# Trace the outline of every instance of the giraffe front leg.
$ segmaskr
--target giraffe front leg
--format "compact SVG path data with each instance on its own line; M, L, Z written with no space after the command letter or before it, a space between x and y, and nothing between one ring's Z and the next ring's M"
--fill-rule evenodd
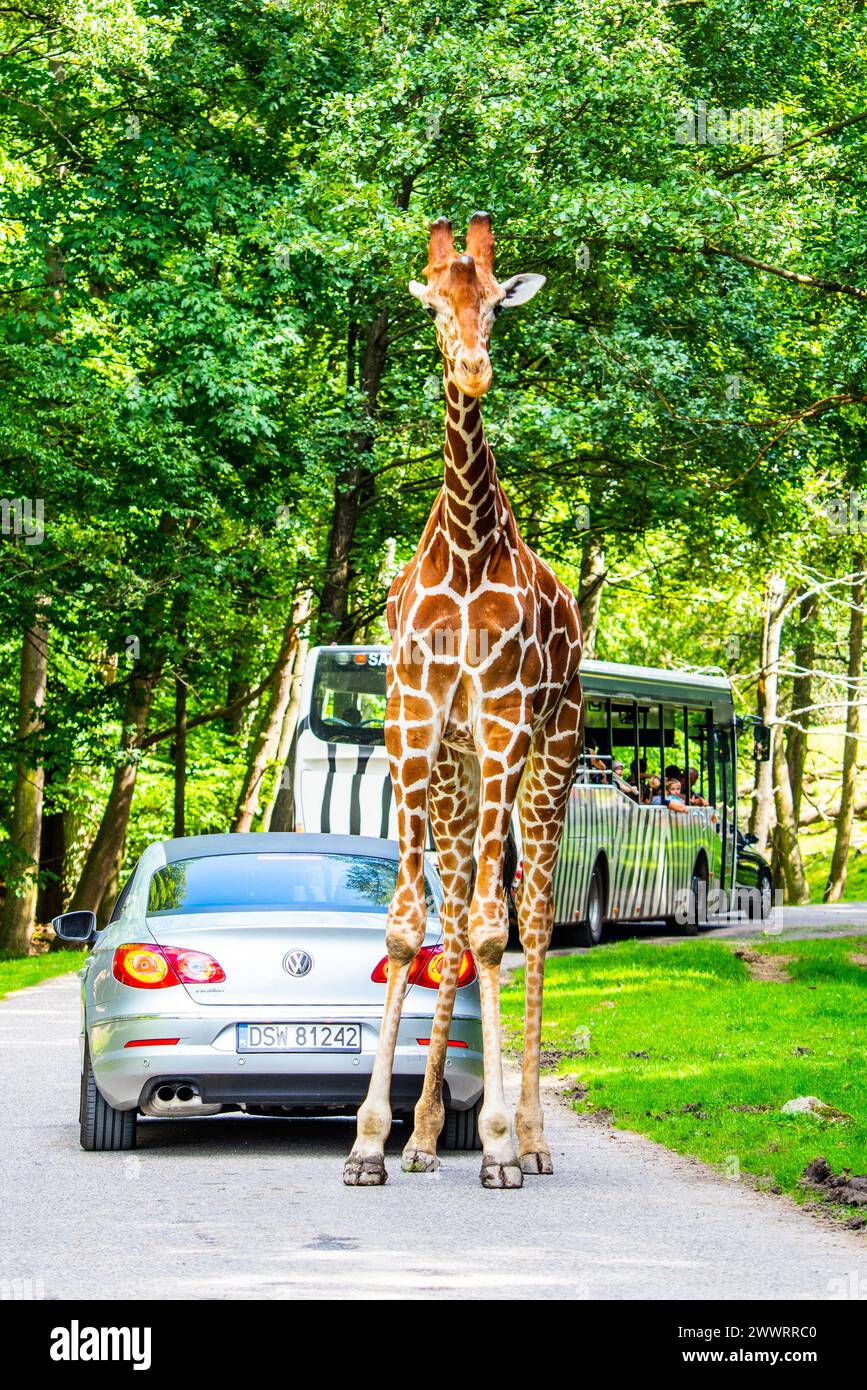
M500 963L508 940L508 917L503 881L503 863L512 808L525 763L530 734L524 722L510 726L501 713L495 718L481 723L481 747L482 788L477 878L469 915L469 939L479 975L483 1024L485 1096L478 1124L484 1148L480 1179L487 1188L520 1188L523 1180L505 1099L502 1067L499 986Z
M473 844L478 820L479 776L477 757L443 747L433 772L430 787L430 817L444 897L441 915L443 927L444 965L434 1015L422 1094L415 1109L414 1130L403 1152L403 1171L426 1172L437 1168L436 1146L445 1118L442 1096L449 1030L455 1000L460 962L468 941L466 922L473 872Z
M516 1112L516 1128L521 1167L524 1174L552 1174L554 1164L545 1138L539 1079L545 961L553 923L553 878L581 734L580 685L575 681L576 689L569 690L531 752L517 801L523 849L523 872L517 905L521 941L525 956L525 1025L520 1097Z
M399 694L389 696L386 724L386 734L397 814L400 857L396 888L388 911L386 944L389 966L382 1025L367 1097L358 1111L356 1140L344 1168L344 1184L351 1186L378 1186L387 1180L383 1150L391 1127L390 1091L395 1049L409 969L423 941L426 923L424 864L429 781L439 739L439 727L427 699L417 696L405 699Z

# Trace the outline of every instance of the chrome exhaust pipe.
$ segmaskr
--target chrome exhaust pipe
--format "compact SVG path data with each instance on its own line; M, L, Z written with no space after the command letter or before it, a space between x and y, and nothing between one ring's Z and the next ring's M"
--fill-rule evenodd
M142 1114L157 1117L196 1115L212 1115L220 1113L223 1107L218 1103L203 1103L198 1086L193 1083L184 1081L178 1084L164 1083L154 1089L142 1107Z

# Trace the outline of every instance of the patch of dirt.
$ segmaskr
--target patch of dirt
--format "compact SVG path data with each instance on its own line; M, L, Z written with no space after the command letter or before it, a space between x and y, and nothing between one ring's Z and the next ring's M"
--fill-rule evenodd
M588 1093L588 1086L577 1077L573 1075L562 1076L563 1087L559 1094L564 1103L569 1104L584 1101Z
M587 1113L586 1118L595 1124L606 1127L610 1127L616 1118L614 1112L606 1108Z
M729 1105L728 1108L731 1112L749 1114L766 1113L772 1110L771 1104L740 1104L738 1105Z
M586 1058L590 1054L584 1050L566 1049L553 1046L540 1049L540 1068L550 1070L555 1069L563 1061Z
M802 1185L820 1193L822 1201L867 1208L867 1175L853 1175L846 1169L836 1176L824 1157L819 1156L810 1162L803 1171L800 1181ZM867 1223L860 1218L856 1218L862 1225Z
M850 962L860 967L867 969L867 954L854 952L848 954Z
M745 963L751 979L764 982L790 983L791 978L786 967L794 960L792 956L760 954L746 947L734 950L734 955Z
M630 1050L627 1055L631 1058L644 1059L648 1059L650 1055L649 1051L643 1050L634 1051Z
M707 1119L707 1112L704 1110L701 1102L681 1104L680 1113L684 1115L692 1115L698 1119Z

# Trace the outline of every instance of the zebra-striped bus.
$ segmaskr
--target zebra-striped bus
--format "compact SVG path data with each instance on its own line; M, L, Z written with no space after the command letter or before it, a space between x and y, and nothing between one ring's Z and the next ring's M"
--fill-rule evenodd
M581 669L586 706L585 747L571 795L555 877L555 921L571 924L578 941L591 946L601 940L605 922L662 920L696 931L711 906L727 903L735 886L737 855L737 721L730 682L723 676L697 675L586 660ZM306 666L297 731L291 761L296 829L396 838L396 821L384 742L385 682L388 648L375 646L331 646L312 649Z

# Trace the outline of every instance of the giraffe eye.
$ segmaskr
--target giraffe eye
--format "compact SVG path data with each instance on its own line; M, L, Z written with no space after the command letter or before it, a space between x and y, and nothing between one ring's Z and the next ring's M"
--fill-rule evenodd
M498 318L502 311L502 307L503 307L501 303L496 303L493 308L493 316L495 319Z
M433 306L426 306L426 311L429 317L433 320L435 320L437 316L437 311Z

